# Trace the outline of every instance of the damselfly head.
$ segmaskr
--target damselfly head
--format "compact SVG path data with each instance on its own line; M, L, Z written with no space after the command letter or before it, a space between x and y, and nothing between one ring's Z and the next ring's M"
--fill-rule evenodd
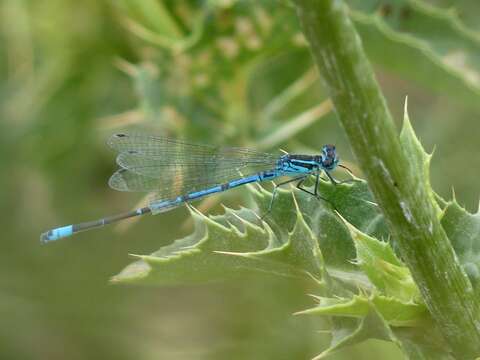
M322 167L326 170L332 170L337 166L339 161L339 157L337 156L336 151L335 145L327 144L322 147L322 163L321 161Z

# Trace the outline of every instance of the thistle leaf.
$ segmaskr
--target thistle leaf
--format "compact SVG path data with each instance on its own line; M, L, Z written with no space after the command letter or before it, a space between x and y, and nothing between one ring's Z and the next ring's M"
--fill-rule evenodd
M476 105L480 94L480 68L476 60L480 52L480 33L466 27L453 9L444 9L433 6L424 1L416 0L404 0L386 4L370 1L351 0L347 2L352 8L351 15L355 22L367 51L373 62L437 92L447 92L451 96L470 105Z
M423 183L428 192L430 198L430 202L435 207L438 218L441 216L441 211L440 207L437 203L437 198L430 184L430 175L429 168L432 155L425 152L419 140L416 136L410 121L408 113L408 102L406 98L404 109L404 118L403 125L400 136L400 140L403 149L409 161L409 172L415 175L418 183ZM407 218L411 217L410 211L406 204L401 204L402 208ZM402 184L398 184L397 186L402 186ZM416 189L411 189L409 190L413 191Z
M470 213L463 208L454 200L448 204L444 211L441 221L443 227L463 267L471 282L477 296L480 296L480 211L474 214Z

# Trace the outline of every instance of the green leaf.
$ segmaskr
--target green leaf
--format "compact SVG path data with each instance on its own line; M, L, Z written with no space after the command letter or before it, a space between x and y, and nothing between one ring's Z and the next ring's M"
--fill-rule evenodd
M470 213L463 208L454 200L448 204L444 211L441 221L443 227L461 263L473 286L477 297L480 296L480 212L473 214Z
M354 296L350 298L335 298L315 297L318 302L318 306L296 313L305 315L318 316L333 316L332 339L329 347L314 359L321 359L342 348L356 344L371 338L390 341L398 345L409 359L453 359L449 354L436 327L433 323L427 309L423 304L407 303L399 301L395 298L374 294L367 297L366 295Z
M355 273L355 266L352 262L356 256L350 233L343 222L334 212L333 206L343 212L344 216L359 226L373 233L382 234L386 226L378 219L378 208L369 200L371 196L365 183L360 181L354 183L335 186L321 180L320 193L327 201L316 199L312 196L299 191L293 192L279 189L272 212L262 222L256 213L247 209L234 210L226 208L224 215L208 217L202 215L196 211L191 211L195 222L195 230L193 234L177 241L148 256L139 256L140 260L128 267L113 279L116 281L145 282L156 284L175 283L186 283L228 278L243 271L259 270L281 274L285 276L299 276L323 281L324 261L332 268L332 276L355 287L357 280L363 281L367 279ZM266 213L271 199L271 193L262 188L252 187L251 192L258 205L258 213Z
M242 253L226 252L220 252L227 255L234 255L253 260L251 264L253 268L286 276L298 276L302 273L316 279L319 283L324 277L324 267L322 258L317 239L299 212L297 212L297 217L296 222L292 231L288 233L287 241L282 245L251 253L247 252Z
M117 282L162 285L198 283L220 280L233 280L248 274L268 274L296 281L304 279L305 292L323 293L316 297L319 306L300 312L307 315L332 316L332 341L330 347L319 355L318 359L344 347L372 338L382 339L394 342L407 354L416 359L428 359L441 358L436 351L443 346L441 338L424 305L419 299L418 290L408 270L394 253L389 244L378 240L373 235L386 236L383 217L379 217L378 207L373 202L367 186L363 181L335 186L323 180L320 185L320 193L327 201L317 199L300 191L279 190L272 212L262 221L254 211L244 208L236 210L225 208L225 214L207 217L192 208L191 212L195 225L193 234L168 245L147 256L138 256L139 260L129 266L111 280ZM250 191L261 213L265 212L271 200L271 193L259 186L249 186ZM431 337L423 338L420 328L428 327ZM344 218L348 219L372 235L361 231Z
M194 233L167 246L148 256L136 255L140 260L132 264L111 280L115 282L146 283L159 285L209 282L218 279L226 279L232 276L238 276L245 261L239 258L228 258L223 255L214 253L217 251L240 251L245 252L262 249L275 242L273 233L267 228L262 228L231 211L224 224L203 215L197 211L191 210L195 225ZM227 221L229 216L236 217L239 222L236 226ZM250 216L251 211L243 210L238 213Z
M409 270L397 257L394 253L389 243L380 241L363 233L351 225L347 223L349 229L357 250L357 255L356 262L375 286L381 293L399 300L406 303L415 302L421 302L420 292L412 278Z
M433 191L430 182L430 175L429 171L432 155L425 152L412 127L408 114L408 102L406 99L404 109L404 118L403 125L400 136L400 141L402 148L408 159L409 173L415 175L415 180L418 184L422 184L427 189L431 204L435 207L437 217L441 217L441 210L437 202L437 197ZM401 206L406 218L412 218L411 211L406 204L402 202ZM392 185L401 187L403 184L394 184ZM410 189L410 191L414 191L416 189Z
M365 182L359 180L351 184L344 184L340 186L334 186L328 181L321 181L319 185L319 191L324 200L317 200L313 196L300 192L296 192L296 200L303 217L317 239L326 263L331 267L339 269L353 269L351 261L355 259L355 249L349 232L342 220L335 213L336 208L349 222L370 234L381 237L388 235L386 225L376 204L372 202L372 196ZM295 218L294 210L296 206L293 198L290 193L280 190L275 200L274 210L266 220L279 239L284 239L284 228L293 229ZM261 213L267 212L271 199L271 193L262 189L258 191L253 190L253 195Z
M356 295L351 298L331 298L317 297L318 305L313 308L299 312L298 314L323 315L328 315L358 318L360 319L366 317L370 311L372 304L388 324L394 326L416 326L424 324L430 321L430 317L426 308L423 304L416 304L412 302L402 302L392 297L374 294L368 297L364 295Z
M388 325L372 304L367 302L365 316L359 320L345 321L338 323L333 327L331 344L327 349L314 358L314 360L322 359L341 349L364 341L370 338L374 338L383 340L392 341L400 345L395 336Z
M416 326L426 323L429 319L423 303L413 301L417 298L418 290L412 281L409 273L387 243L379 241L364 233L337 215L336 210L372 235L384 236L386 227L371 196L365 183L361 181L336 186L322 180L319 193L327 200L318 200L304 192L279 189L272 212L262 221L254 211L243 208L236 210L226 208L224 215L207 217L192 209L191 213L195 221L195 230L193 234L162 248L149 256L139 256L140 260L132 264L115 277L112 281L161 285L170 284L185 284L237 278L243 274L262 273L271 274L291 279L308 279L310 284L304 291L323 292L321 305L305 312L318 315L337 315L332 324L335 339L326 354L336 349L373 337L388 339L401 345L400 340L391 336L392 330L387 326ZM261 214L268 208L272 194L262 187L250 186L251 192ZM353 295L359 290L366 295Z
M476 106L480 93L480 68L477 59L480 54L480 33L469 29L462 23L455 12L448 9L443 9L432 6L423 1L415 0L402 0L384 4L373 0L369 1L349 0L349 4L352 8L351 15L362 38L367 52L374 63L441 93L446 93L460 101Z

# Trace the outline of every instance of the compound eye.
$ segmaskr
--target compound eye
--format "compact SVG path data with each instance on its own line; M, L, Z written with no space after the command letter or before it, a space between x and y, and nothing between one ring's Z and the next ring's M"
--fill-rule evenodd
M330 155L335 152L335 146L330 144L323 146L323 151L329 155Z

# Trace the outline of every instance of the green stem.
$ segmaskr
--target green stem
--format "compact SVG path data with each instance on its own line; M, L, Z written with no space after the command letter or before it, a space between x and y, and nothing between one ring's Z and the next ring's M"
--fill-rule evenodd
M456 357L468 359L480 355L480 302L475 299L471 284L458 263L454 252L436 214L436 209L429 196L429 189L416 181L414 174L410 173L407 156L402 150L395 126L365 54L359 37L348 16L346 8L341 0L296 0L297 12L315 60L330 94L339 118L344 127L356 157L389 224L402 256L420 289L424 300Z

